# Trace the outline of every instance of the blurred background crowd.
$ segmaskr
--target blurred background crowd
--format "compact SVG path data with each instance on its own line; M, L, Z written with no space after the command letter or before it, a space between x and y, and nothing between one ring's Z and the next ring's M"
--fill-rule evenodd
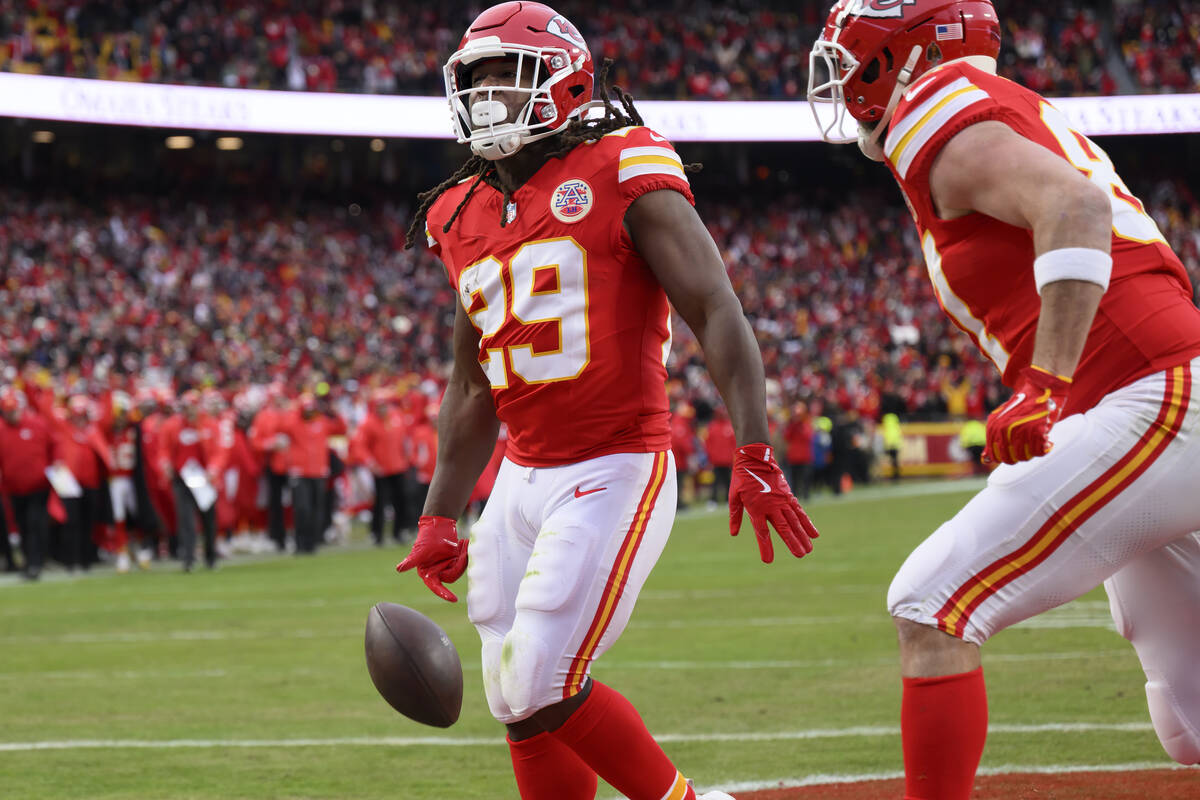
M150 4L123 0L25 0L0 10L0 69L53 75L251 88L434 95L442 92L441 66L462 35L463 23L487 5L476 2L409 3L393 0L167 0ZM640 97L656 99L803 99L807 78L807 53L828 11L828 2L647 0L618 0L598 6L577 0L564 0L555 7L571 19L587 20L584 32L594 55L617 59L616 82ZM1110 94L1117 90L1194 91L1200 86L1200 7L1186 0L1041 3L1031 0L999 3L1010 40L1001 71L1040 92L1055 94Z
M462 150L450 144L276 136L247 137L237 152L163 150L160 136L128 129L6 121L0 131L0 468L0 566L36 577L50 560L78 570L108 560L123 572L174 557L187 570L237 552L315 552L322 543L345 540L351 521L362 515L376 544L411 535L436 458L436 409L447 377L455 298L440 263L423 248L402 248L414 196L461 164ZM680 144L683 157L709 165L693 179L700 212L722 254L764 355L772 435L798 493L837 492L880 475L897 475L898 421L979 420L1007 395L995 371L939 309L908 214L885 174L849 151L813 145ZM441 93L440 67L477 6L372 2L30 0L0 8L0 69L58 75L316 91ZM619 0L599 10L565 1L559 10L579 17L594 53L619 59L615 80L646 98L797 98L805 94L807 58L825 3L692 3ZM1041 5L1021 0L1000 6L1007 27L1004 73L1048 95L1196 89L1200 10L1188 2ZM668 370L681 503L715 506L725 500L733 433L691 332L677 319ZM1184 166L1198 154L1183 137L1103 142L1197 283L1200 279L1200 187ZM488 493L504 438L472 499L475 510Z

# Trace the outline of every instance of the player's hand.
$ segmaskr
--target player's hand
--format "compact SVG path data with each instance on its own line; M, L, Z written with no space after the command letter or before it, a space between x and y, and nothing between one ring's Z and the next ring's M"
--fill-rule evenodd
M458 538L455 519L437 516L420 516L417 538L410 553L395 567L399 573L415 568L419 577L438 596L450 602L457 602L458 597L442 583L452 583L461 577L467 566L469 540Z
M773 561L774 555L769 526L773 526L791 553L799 559L813 550L812 540L820 535L793 494L772 454L771 446L764 444L750 444L737 449L733 462L729 499L731 536L738 536L744 511L749 514L758 544L762 561L767 564Z
M1056 375L1034 365L1021 370L1019 381L1012 398L989 415L986 432L987 443L983 458L984 463L1016 464L1048 453L1052 446L1048 438L1051 428L1059 419L1072 383L1070 377Z

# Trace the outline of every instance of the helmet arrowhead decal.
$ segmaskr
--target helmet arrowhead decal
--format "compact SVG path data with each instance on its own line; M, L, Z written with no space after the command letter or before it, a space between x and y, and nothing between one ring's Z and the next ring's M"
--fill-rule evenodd
M903 18L906 6L916 5L916 0L854 0L848 10L851 15L856 16L886 18Z

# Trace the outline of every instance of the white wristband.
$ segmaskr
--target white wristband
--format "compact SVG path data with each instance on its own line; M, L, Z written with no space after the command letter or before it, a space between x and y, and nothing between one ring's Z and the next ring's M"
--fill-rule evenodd
M1036 258L1034 264L1034 272L1037 291L1040 296L1045 285L1062 280L1078 280L1096 284L1107 290L1112 270L1112 260L1111 255L1103 251L1091 248L1061 248L1046 252Z

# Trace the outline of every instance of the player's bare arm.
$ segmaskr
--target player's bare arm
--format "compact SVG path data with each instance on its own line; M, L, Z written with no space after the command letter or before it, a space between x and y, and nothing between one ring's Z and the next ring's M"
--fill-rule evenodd
M1037 256L1067 248L1081 248L1109 253L1111 248L1112 210L1108 197L1068 162L1000 122L988 121L969 126L950 140L935 159L930 172L930 192L941 217L949 220L975 211L1032 231ZM1104 289L1098 284L1080 280L1060 280L1045 284L1032 364L1054 374L1068 377L1074 373Z
M418 523L418 536L410 553L396 568L401 572L414 569L430 590L447 601L456 602L457 596L443 584L455 582L465 572L468 556L468 541L457 536L456 521L468 502L472 489L486 465L496 441L499 425L488 381L477 360L479 337L461 305L457 305L453 338L454 364L443 399L438 421L438 457L424 509Z
M456 311L453 336L454 362L438 418L438 458L422 515L456 519L466 506L473 488L493 452L499 429L489 382L478 361L479 336L460 304L456 304Z
M1064 159L999 122L985 121L968 127L948 141L930 167L930 189L933 206L943 218L954 218L975 211L1032 232L1035 255L1033 270L1041 301L1031 365L1023 371L1012 399L990 415L985 461L1020 462L1049 452L1048 433L1064 409L1076 369L1111 272L1112 207L1106 194Z
M668 189L649 192L636 200L626 213L625 223L636 248L650 266L674 307L695 334L704 351L707 367L728 409L739 445L769 440L765 407L765 379L759 348L727 276L719 251L694 208L677 192Z
M812 551L812 539L819 535L792 494L770 452L765 405L765 379L758 345L730 284L720 254L694 208L680 193L670 190L656 190L637 198L625 214L625 225L637 249L656 276L672 304L695 334L704 353L708 369L728 409L738 445L730 494L731 534L736 535L741 525L743 505L749 510L763 562L774 560L768 524L773 525L793 555L800 557ZM772 507L755 507L770 502Z

